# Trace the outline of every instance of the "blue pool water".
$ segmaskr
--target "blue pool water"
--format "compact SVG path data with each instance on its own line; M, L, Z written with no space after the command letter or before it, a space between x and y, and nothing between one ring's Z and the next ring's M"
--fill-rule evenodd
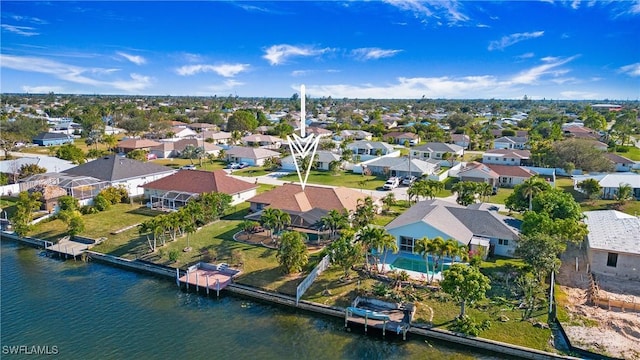
M418 260L402 257L398 257L391 265L393 269L399 269L412 271L426 273L431 274L431 271L427 271L426 264L425 260ZM433 269L433 264L430 259L429 265L429 269ZM448 269L450 265L446 264L444 266L444 270ZM440 271L440 267L438 266L436 273Z

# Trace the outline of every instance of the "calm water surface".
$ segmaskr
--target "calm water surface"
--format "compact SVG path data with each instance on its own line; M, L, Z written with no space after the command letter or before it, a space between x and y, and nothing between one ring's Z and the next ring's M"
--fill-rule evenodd
M19 246L11 242L1 241L0 358L121 359L421 359L491 359L495 357L455 347L450 344L416 338L405 341L383 340L377 333L366 336L357 330L346 332L340 319L316 317L290 309L267 305L229 296L216 299L182 291L172 282L94 263L62 261L41 256L39 250ZM40 356L26 355L22 356L8 355L5 347L17 345L56 347L58 355Z

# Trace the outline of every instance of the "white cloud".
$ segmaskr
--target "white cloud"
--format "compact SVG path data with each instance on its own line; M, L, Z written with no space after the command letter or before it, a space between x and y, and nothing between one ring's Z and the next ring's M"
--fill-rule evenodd
M498 50L502 50L507 47L515 44L522 41L529 39L540 37L544 35L544 31L535 31L537 32L517 33L511 34L503 37L499 40L491 41L488 48L489 51Z
M117 52L117 54L129 61L137 65L141 65L146 63L147 61L144 57L137 55L133 55L122 52Z
M3 30L16 34L29 37L33 36L40 35L39 33L34 31L36 29L32 27L21 26L17 26L5 24L2 24L1 26Z
M640 76L640 62L638 63L631 64L624 66L622 66L619 70L619 72L623 73L632 77L635 77Z
M577 10L580 6L581 1L579 0L574 0L571 4L571 8L575 10Z
M594 92L576 91L563 91L559 93L563 100L564 99L571 100L590 100L603 98L599 94Z
M311 75L317 73L338 73L342 71L335 69L327 69L325 70L295 70L291 72L291 76L295 77L299 77Z
M140 91L146 89L151 85L152 81L150 77L137 74L130 74L130 78L125 80L121 79L105 80L98 78L102 76L109 77L118 71L118 69L97 68L90 68L71 65L43 58L0 54L0 67L21 71L47 74L62 80L74 83L99 87L109 87L126 91Z
M429 0L425 1L413 0L385 0L386 3L405 11L412 12L415 17L426 23L431 18L436 18L435 24L442 25L441 19L446 19L449 26L468 21L469 17L460 11L459 6L460 8L461 3L457 1L447 0Z
M45 85L39 86L30 86L24 85L26 86L22 86L22 90L27 93L31 93L40 94L53 92L56 93L63 93L64 91L63 87L57 86L49 86Z
M532 52L527 52L529 53L525 53L515 57L518 59L525 59L532 58L536 55Z
M541 59L545 64L537 66L521 72L511 78L511 82L515 84L533 84L539 81L544 75L559 76L568 73L568 70L562 69L555 69L575 59L578 56L573 56L565 59L554 57L546 57Z
M354 49L351 53L356 59L364 61L368 60L377 59L388 57L392 57L403 50L382 49L378 48L359 48L358 49Z
M302 47L285 44L281 44L279 45L274 45L266 49L263 58L269 61L270 65L280 65L286 62L290 57L299 56L318 56L331 50L329 48L319 49L311 47Z
M198 73L205 72L214 72L221 76L226 77L232 77L240 73L248 70L249 66L248 64L226 64L218 65L199 64L195 65L185 65L175 70L180 75L185 76L189 76L194 75Z
M35 17L24 16L18 15L14 15L10 17L16 21L23 21L41 25L48 24L48 22L39 18Z

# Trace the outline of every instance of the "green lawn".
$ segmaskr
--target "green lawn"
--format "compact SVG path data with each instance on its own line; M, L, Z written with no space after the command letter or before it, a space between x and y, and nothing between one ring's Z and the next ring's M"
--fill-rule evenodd
M640 214L640 201L634 200L629 201L620 208L615 200L605 200L601 199L593 200L588 199L584 194L578 191L573 188L573 180L566 177L558 177L556 183L556 187L557 187L572 194L575 200L580 204L582 211L604 210L611 209L615 209L634 216Z
M80 235L93 238L108 237L104 247L110 248L117 247L117 244L128 241L132 237L137 237L137 228L131 229L116 235L110 233L144 221L157 214L158 212L150 210L143 206L126 204L118 204L113 206L109 210L95 214L84 215L85 229ZM62 221L57 220L45 221L36 225L29 235L54 242L65 235L66 230L66 226ZM122 249L119 253L123 253Z
M493 203L501 204L505 204L505 199L513 193L513 188L498 188L497 194L489 197L488 202Z
M309 175L308 183L336 186L341 186L351 188L371 190L378 190L384 185L385 181L382 177L370 176L366 176L349 172L343 172L338 175L333 175L327 171L312 170ZM290 181L299 182L298 176L296 172L293 172L280 178L283 181Z
M178 169L186 165L195 165L197 170L213 171L214 170L224 169L226 167L226 163L224 161L216 160L212 162L206 159L203 159L203 163L201 167L199 160L195 159L192 161L188 159L183 159L175 158L177 159L170 158L165 159L160 159L152 160L151 162L162 165Z
M615 153L619 155L627 158L634 161L640 161L640 148L638 148L634 146L630 146L628 151L626 152L617 152Z
M9 197L3 197L1 198L0 199L0 210L3 212L7 212L5 213L0 213L0 217L5 218L3 217L7 216L7 218L11 218L15 212L16 208L17 198Z
M233 170L233 175L245 176L250 177L254 177L263 176L273 172L273 170L267 170L261 167L248 167L248 168L236 170Z
M477 321L487 320L491 321L491 327L481 333L480 337L501 341L547 351L553 351L548 344L552 332L548 329L541 329L533 326L530 322L521 320L522 313L517 307L516 300L506 307L504 302L488 299L473 306L467 307L467 314ZM331 267L319 276L303 297L303 299L332 306L344 307L349 306L355 297L371 290L378 281L370 278L359 278L357 274L352 271L348 280L343 280L343 272L335 267ZM414 319L414 324L420 323L446 329L454 318L460 314L460 306L441 292L416 288L410 292L418 297L416 301L417 309ZM497 259L482 263L482 271L489 274L504 270L507 265L516 267L521 266L521 260L503 259ZM541 310L534 314L534 320L546 323L546 310ZM501 317L508 320L500 321ZM491 286L498 287L498 283Z

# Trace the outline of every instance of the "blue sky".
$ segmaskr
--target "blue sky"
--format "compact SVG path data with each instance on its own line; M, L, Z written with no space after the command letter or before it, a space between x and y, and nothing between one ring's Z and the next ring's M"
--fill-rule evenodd
M305 84L308 97L377 98L518 99L524 96L534 99L599 99L636 100L640 98L640 1L520 1L498 2L472 1L262 1L240 2L218 1L177 2L156 1L72 2L1 2L1 92L104 94L269 97L289 97Z

